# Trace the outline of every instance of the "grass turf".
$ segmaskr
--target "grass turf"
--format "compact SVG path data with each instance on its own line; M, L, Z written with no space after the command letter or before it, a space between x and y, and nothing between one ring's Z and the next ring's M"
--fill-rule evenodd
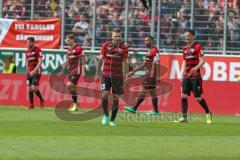
M74 160L78 159L91 160L106 160L111 159L118 160L122 159L141 160L151 160L155 159L170 160L240 160L240 154L239 150L240 146L240 117L234 116L214 116L214 123L209 125L205 123L205 115L193 115L191 123L185 124L177 124L169 121L147 122L137 122L122 120L117 121L117 126L113 127L101 125L101 118L94 119L89 121L63 121L58 119L55 114L54 109L47 108L43 109L26 110L21 107L0 107L0 160L55 160Z

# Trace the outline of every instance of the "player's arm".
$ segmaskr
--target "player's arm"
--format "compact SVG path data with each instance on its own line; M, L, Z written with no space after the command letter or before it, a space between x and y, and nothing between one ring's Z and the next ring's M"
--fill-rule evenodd
M186 60L185 59L182 61L181 74L180 80L182 81L183 80L183 76L186 68Z
M28 59L26 57L26 71L28 74Z
M123 75L124 79L128 78L126 77L129 71L129 64L128 59L124 59L123 62Z
M81 56L80 56L79 60L82 67L82 76L85 76L86 72L85 71L85 56L83 55Z
M100 72L102 67L104 56L105 55L100 54L97 64L96 68L95 81L98 81Z
M198 65L191 69L190 73L193 73L198 71L205 63L205 61L204 56L200 56L202 57L199 57L199 64Z
M69 64L69 60L67 58L66 63L65 61L62 65L62 69L59 74L63 74L63 73L68 66Z
M133 69L133 71L129 72L128 75L129 77L133 75L135 74L133 73L135 73L140 70L141 70L146 66L146 62L144 62L144 63Z
M156 71L156 75L157 79L160 79L160 58L159 58L155 61Z

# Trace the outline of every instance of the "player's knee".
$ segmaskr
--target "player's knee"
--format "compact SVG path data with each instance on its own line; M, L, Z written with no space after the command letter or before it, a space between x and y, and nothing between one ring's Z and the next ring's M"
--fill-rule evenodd
M200 97L195 97L195 100L199 102L203 99Z
M181 98L183 99L184 97L185 99L189 97L188 96L187 94L181 94Z
M119 97L117 95L113 95L113 101L118 101L119 99Z
M37 91L37 87L36 86L32 86L30 87L32 91L36 92Z
M75 87L74 89L74 87L75 86L70 83L67 84L67 85L69 92L72 92L70 93L74 92Z
M103 99L108 99L108 93L106 92L102 92L101 97Z
M150 92L151 97L157 97L156 93L155 92L153 93Z

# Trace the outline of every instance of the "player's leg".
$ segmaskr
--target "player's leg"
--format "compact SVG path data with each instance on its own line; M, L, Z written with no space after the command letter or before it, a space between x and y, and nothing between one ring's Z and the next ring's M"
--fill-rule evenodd
M40 101L41 109L44 105L44 100L41 94L39 88L38 90L39 83L41 76L40 74L36 74L38 75L34 75L32 79L32 86L31 87L35 94L36 94Z
M34 107L34 100L33 102L34 98L34 93L31 87L32 83L32 78L28 73L27 76L27 84L29 87L29 98L30 106L29 104L28 109L33 109Z
M110 77L102 76L101 89L101 98L103 110L104 114L102 120L102 124L105 125L107 124L109 115L108 108L108 97L110 92L111 86L111 84Z
M175 122L188 122L188 117L187 119L188 112L187 114L188 110L188 96L189 96L192 89L191 83L190 79L186 78L183 78L181 86L181 103L182 113L182 117L181 117Z
M119 95L115 94L113 94L113 98L112 111L110 122L110 125L113 126L115 125L114 121L115 121L116 116L118 112L119 106Z
M111 78L112 89L113 95L113 100L112 113L110 121L110 126L115 126L115 119L118 112L119 106L119 97L124 93L123 84L123 78Z
M77 111L78 109L78 105L77 98L78 100L78 95L76 91L76 87L79 77L79 75L75 74L77 75L69 75L68 78L67 86L68 90L72 97L73 102L73 106L68 110L70 111Z
M149 112L146 114L153 115L158 115L159 114L158 105L158 98L156 94L155 86L153 86L149 91L150 94L152 99L152 103L154 108L153 112Z
M126 110L132 113L136 113L137 110L140 105L144 100L146 95L147 90L146 90L143 86L142 89L137 99L137 101L135 105L133 106L128 106L124 108Z
M77 99L78 101L78 97L75 86L72 82L67 82L67 86L68 90L72 97L73 105L73 106L69 108L69 111L77 111L78 109L78 103Z
M192 80L193 86L193 92L196 100L201 106L204 110L206 114L207 123L211 123L212 121L212 115L206 102L205 99L202 98L201 95L203 93L202 84L202 79L200 78L198 79L196 79Z

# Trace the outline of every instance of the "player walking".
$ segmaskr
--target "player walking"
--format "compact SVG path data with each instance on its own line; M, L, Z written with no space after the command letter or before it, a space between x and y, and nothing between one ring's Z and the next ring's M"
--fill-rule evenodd
M42 57L42 53L41 48L38 47L34 45L34 38L32 37L28 37L27 42L27 46L28 48L26 52L26 61L27 79L27 84L29 87L29 95L30 107L29 105L28 109L33 109L34 107L34 93L37 95L40 101L41 109L44 105L44 101L40 92L38 88L40 77L41 79L41 71Z
M187 114L188 106L188 96L190 96L190 92L192 91L197 102L201 105L204 110L206 114L206 122L208 123L212 123L212 116L211 112L210 112L206 102L201 96L203 92L202 85L202 81L201 68L204 64L205 63L203 51L202 47L199 43L194 40L195 32L190 29L186 31L184 35L187 43L183 48L182 50L183 56L183 61L182 68L183 74L181 78L182 88L181 92L182 92L181 96L182 116L178 121L179 122L188 122Z
M85 59L83 54L83 50L79 44L78 46L75 42L75 38L73 34L70 34L68 35L66 40L68 44L70 47L68 48L66 56L67 56L66 61L62 66L62 71L59 73L62 74L66 68L68 71L68 79L67 86L70 93L72 97L73 102L73 106L68 110L71 111L77 111L78 109L78 101L77 103L78 96L76 90L76 86L78 82L80 75L85 76Z
M101 94L102 105L104 113L104 115L102 119L102 124L105 125L108 123L109 112L108 111L108 98L111 88L112 90L113 95L113 99L112 114L110 120L110 126L115 126L115 122L114 122L118 111L119 105L119 96L123 94L123 85L126 74L128 70L127 64L129 63L127 62L128 56L128 47L123 43L121 43L121 33L119 29L114 29L112 32L112 41L108 41L103 44L101 50L97 68L96 69L96 75L95 80L98 81L99 75L101 68L104 60L104 64L102 72L102 77L101 88L102 96Z
M154 109L152 112L148 112L147 114L152 115L157 115L159 114L158 105L158 98L155 91L156 85L157 80L160 69L160 57L158 49L155 47L154 46L154 38L151 36L147 36L145 39L145 44L148 49L148 51L145 58L145 62L143 64L136 68L132 71L127 75L131 76L136 72L145 68L145 74L144 81L142 85L142 89L139 96L137 101L135 105L132 108L131 106L125 107L125 111L126 110L132 113L136 113L137 110L140 104L144 101L147 92L148 90L152 98L152 102Z

